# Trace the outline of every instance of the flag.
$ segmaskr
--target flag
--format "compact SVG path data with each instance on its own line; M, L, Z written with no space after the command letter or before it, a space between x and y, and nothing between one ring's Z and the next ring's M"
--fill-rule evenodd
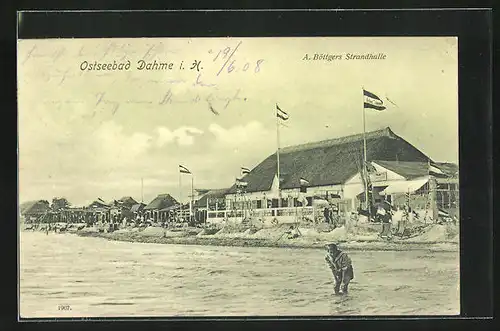
M250 169L249 169L245 167L241 167L241 171L243 175L250 173Z
M279 106L276 104L277 113L277 117L283 119L281 120L285 120L285 121L289 119L289 115L285 111L281 110Z
M192 173L185 167L181 165L179 165L179 170L181 173L190 174Z
M376 95L370 92L363 89L364 101L364 108L369 108L381 111L387 109L384 105L382 100Z

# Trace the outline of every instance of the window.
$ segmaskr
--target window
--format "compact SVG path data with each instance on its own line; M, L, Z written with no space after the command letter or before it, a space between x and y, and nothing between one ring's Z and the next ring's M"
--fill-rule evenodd
M257 200L256 207L257 209L261 209L262 207L262 200Z

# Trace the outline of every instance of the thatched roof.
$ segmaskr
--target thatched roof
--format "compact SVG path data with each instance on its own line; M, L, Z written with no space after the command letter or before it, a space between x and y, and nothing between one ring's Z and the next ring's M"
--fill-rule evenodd
M446 162L435 162L435 163L439 169L443 171L446 175L451 176L458 176L459 172L459 167L457 164Z
M126 196L116 201L120 202L125 205L132 206L138 203L136 200L129 196Z
M230 189L231 188L225 188L221 189L216 189L210 190L206 193L199 199L196 202L196 206L199 207L206 207L207 205L208 199L223 199Z
M50 209L50 205L48 201L42 200L39 200L35 201L31 201L24 203L20 205L20 209L21 215L40 215L45 213Z
M169 194L160 194L154 199L145 207L144 206L144 210L158 210L162 209L178 204L178 202Z
M110 208L110 205L104 202L99 200L95 200L87 207L92 208Z
M301 176L310 182L309 186L320 186L342 184L361 170L363 154L363 134L359 134L350 136L283 148L280 152L280 166L281 182L280 187L283 189L299 187ZM387 128L366 133L367 145L367 161L375 160L427 162L428 157L404 139L393 133L391 129ZM267 191L271 189L272 183L276 174L276 153L268 157L253 169L242 180L248 183L247 192ZM230 193L234 193L236 189L235 184L230 188Z

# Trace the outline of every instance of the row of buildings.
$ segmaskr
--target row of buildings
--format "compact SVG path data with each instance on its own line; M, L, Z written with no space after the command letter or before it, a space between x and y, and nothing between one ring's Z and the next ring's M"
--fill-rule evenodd
M223 220L243 220L247 218L272 219L284 222L295 220L299 217L315 220L321 217L321 210L326 206L333 206L337 212L349 212L358 209L365 200L365 187L363 179L363 135L359 134L334 139L287 147L280 149L280 175L278 179L276 153L270 155L247 173L238 181L245 186L235 184L226 188L198 190L199 198L193 202L192 215L188 205L181 206L170 194L161 194L148 204L139 203L129 196L109 203L98 199L85 208L70 208L57 213L61 219L70 218L88 221L110 221L122 217L132 218L142 217L156 221L176 221L189 219L201 222L219 222ZM406 204L415 210L428 210L430 203L458 218L459 198L458 164L436 162L389 128L365 133L367 167L371 185L371 203L381 200L389 201L397 209ZM40 201L21 212L25 217L40 219L44 213L51 214L48 204ZM430 161L439 173L431 175L429 170ZM305 190L302 182L305 178L308 184Z

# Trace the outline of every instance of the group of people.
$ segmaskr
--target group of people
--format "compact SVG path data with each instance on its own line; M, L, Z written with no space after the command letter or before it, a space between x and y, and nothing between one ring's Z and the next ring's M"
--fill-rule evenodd
M326 223L332 224L335 226L339 225L338 224L339 218L338 208L335 206L330 205L330 206L324 208L323 211L323 215Z

